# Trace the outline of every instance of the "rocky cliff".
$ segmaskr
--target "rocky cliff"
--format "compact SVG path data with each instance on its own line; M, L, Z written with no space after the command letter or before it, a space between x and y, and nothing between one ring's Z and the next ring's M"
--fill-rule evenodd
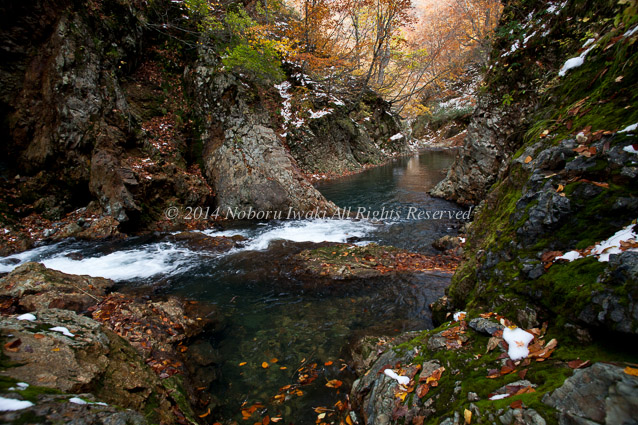
M268 81L222 67L223 43L202 42L211 36L189 20L183 2L145 2L114 0L87 3L74 1L54 2L43 0L28 5L17 1L4 2L0 9L1 19L0 111L2 115L2 190L1 216L10 249L26 249L34 239L71 236L112 236L118 231L129 232L151 227L170 227L162 213L168 206L282 210L334 209L305 178L306 173L319 171L337 173L374 163L406 149L405 138L390 139L399 132L398 122L378 96L372 94L359 103L338 100L345 107L335 109L318 127L296 128L298 134L286 137L281 93ZM315 97L316 88L303 87L308 96ZM335 152L340 161L324 156L324 152ZM363 124L356 123L371 115L374 119ZM309 151L295 147L303 144ZM294 105L303 112L304 105Z
M638 331L638 245L637 241L638 193L635 183L638 160L636 129L638 118L637 62L638 16L633 2L594 1L511 1L507 2L494 41L494 51L465 142L446 178L433 192L464 203L481 204L468 231L463 259L444 298L432 306L440 327L401 344L401 339L384 347L368 348L366 363L374 366L354 384L351 396L360 418L367 423L527 423L622 423L635 421L628 410L638 394L634 354L627 347L635 342ZM513 357L510 345L527 346L520 340L504 341L505 325L525 329L532 341L524 357ZM404 388L388 376L374 374L388 366L411 380Z

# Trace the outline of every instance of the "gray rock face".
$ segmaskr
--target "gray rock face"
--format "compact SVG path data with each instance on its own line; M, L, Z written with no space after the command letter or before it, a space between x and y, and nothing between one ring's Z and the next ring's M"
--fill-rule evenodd
M201 65L187 75L201 115L207 117L206 129L203 135L205 172L215 191L217 204L225 214L228 210L247 211L251 209L262 211L288 211L289 207L296 211L311 211L317 208L330 214L337 210L334 204L328 202L303 176L297 167L293 158L286 151L274 130L268 114L259 100L254 98L248 89L231 74L219 74L206 65Z
M408 153L406 136L393 137L401 132L401 126L396 116L390 112L390 106L374 93L368 93L354 111L350 112L344 107L333 108L334 112L318 119L311 119L304 127L288 129L287 144L300 167L307 173L340 173L358 169L365 164L376 164L387 158L390 153Z
M563 386L543 398L543 402L559 411L559 424L563 425L574 424L638 424L636 416L638 409L638 378L623 372L623 368L609 364L601 363L596 363L590 367L574 371L574 375L566 380Z
M485 196L489 188L506 170L508 160L518 147L519 140L514 136L520 128L524 125L526 112L531 106L522 103L510 108L500 108L495 101L487 96L479 98L479 105L473 116L468 128L464 144L444 179L431 191L431 195L448 199L464 205L478 204Z

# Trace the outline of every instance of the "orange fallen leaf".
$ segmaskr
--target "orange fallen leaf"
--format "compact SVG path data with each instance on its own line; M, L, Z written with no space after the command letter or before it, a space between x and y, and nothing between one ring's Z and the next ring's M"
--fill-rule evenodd
M285 370L288 368L284 366L282 366L281 365L280 370Z
M270 420L275 423L279 422L283 419L280 417L272 417Z
M239 363L239 365L240 367L245 365L248 363L246 362L243 362Z
M333 364L333 361L328 361L324 363L325 366L329 366Z
M272 358L270 361L270 363L277 363L278 361L278 359L276 358Z
M331 388L339 388L343 383L342 381L335 379L333 380L331 380L326 383L325 386Z
M517 401L514 401L508 406L513 409L518 409L522 407L522 401L520 400L515 400Z
M208 416L211 412L210 408L208 408L207 412L201 415L197 415L201 418L204 418Z
M624 370L624 374L625 373L632 376L638 376L638 369L627 366Z
M45 337L45 335L41 334L35 334L33 335L35 339L41 339Z
M588 360L582 361L584 360L577 359L568 362L568 366L573 369L579 369L590 365L590 361Z
M267 369L265 368L269 368L269 363L264 361L261 366L263 367L261 368Z
M468 425L471 423L472 416L472 412L470 410L466 409L465 408L464 413L465 424Z

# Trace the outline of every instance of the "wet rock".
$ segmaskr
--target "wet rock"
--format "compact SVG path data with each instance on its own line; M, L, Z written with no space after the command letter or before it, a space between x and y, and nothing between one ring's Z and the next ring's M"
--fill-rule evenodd
M445 235L431 244L436 249L442 251L446 251L452 249L458 248L461 243L460 238L448 235Z
M42 264L30 262L22 265L0 280L0 296L15 298L18 304L26 311L32 311L45 308L59 308L82 312L101 301L109 289L113 287L114 282L108 279L85 276L70 275L54 270L48 269Z
M483 333L492 336L496 331L504 329L503 325L495 322L488 319L482 318L474 318L468 323L469 327L475 330L475 331Z
M543 402L559 411L559 424L564 425L576 423L599 424L612 424L635 423L635 413L638 409L638 378L625 373L622 367L603 363L596 363L590 367L573 371L574 375L566 380L563 385L552 393L544 396Z
M116 406L106 406L98 404L91 404L97 402L91 394L67 395L60 395L42 394L37 396L33 406L21 410L0 412L0 422L7 424L22 423L25 419L31 423L52 424L95 425L144 425L148 423L145 417L138 412L131 410L124 410ZM84 404L73 403L69 401L73 396L88 402ZM12 394L4 394L3 397L10 397Z
M237 246L244 238L240 236L226 237L217 237L209 236L199 232L182 232L177 234L168 236L167 239L171 241L185 241L191 249L208 251L213 252L226 252Z
M4 369L1 374L26 383L73 393L91 392L99 399L116 405L141 411L153 400L159 405L156 413L158 419L171 420L170 404L163 394L162 386L156 376L127 342L95 321L67 310L46 309L35 311L36 320L32 322L6 317L0 318L0 330L3 339L10 344L3 347L4 356L19 366ZM53 331L56 326L61 331Z
M479 401L480 401L480 398L477 393L473 392L468 392L467 397L468 401L474 402Z

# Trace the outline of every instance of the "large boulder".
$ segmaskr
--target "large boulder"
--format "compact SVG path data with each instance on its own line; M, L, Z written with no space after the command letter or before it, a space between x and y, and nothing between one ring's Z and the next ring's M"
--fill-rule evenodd
M186 74L200 115L205 118L205 128L202 137L204 144L203 156L205 173L215 192L217 205L221 208L221 213L227 215L229 211L281 211L287 212L289 208L303 213L318 208L331 215L337 208L326 200L305 178L275 132L273 123L261 100L251 92L252 88L231 74L217 72L210 60L202 59L202 64Z
M108 279L96 277L71 275L50 269L39 263L29 262L18 267L6 276L0 279L0 297L11 299L13 304L26 311L32 311L40 309L57 308L71 310L80 313L85 312L90 307L98 303L114 285L114 282Z
M97 322L68 310L45 309L32 312L37 318L33 321L4 316L0 320L0 328L3 344L3 355L15 366L4 369L0 374L28 384L57 389L62 392L77 393L90 392L103 401L142 412L151 418L172 422L171 403L166 398L161 382L129 343Z

